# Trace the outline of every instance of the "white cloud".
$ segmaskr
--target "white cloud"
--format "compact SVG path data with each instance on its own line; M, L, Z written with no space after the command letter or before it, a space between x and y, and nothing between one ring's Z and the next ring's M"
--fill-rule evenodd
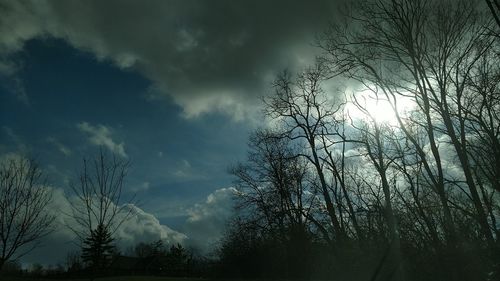
M135 205L128 205L132 212L131 217L126 220L118 229L115 234L118 242L122 249L135 245L140 242L149 242L161 239L168 244L183 243L187 236L170 228L167 226L161 224L157 218L153 215L144 211Z
M183 178L187 178L191 176L192 170L191 164L186 159L182 159L180 163L177 167L177 168L173 173L174 176L176 177Z
M46 141L54 145L60 152L66 156L70 156L72 153L71 149L64 145L56 139L53 137L48 137Z
M43 24L40 17L44 10L30 7L32 3L25 1L4 1L2 4L2 9L0 19L0 54L6 56L0 56L0 74L11 75L19 68L18 64L10 60L7 60L7 55L11 54L20 50L23 46L25 41L37 36L41 35ZM34 14L34 10L39 11Z
M206 177L202 172L197 170L197 169L192 167L191 163L187 160L186 159L182 159L182 160L178 162L174 169L170 173L172 177L176 178L176 180L180 181L193 180L197 180L206 178Z
M187 211L189 216L183 228L184 232L188 235L189 239L188 243L206 253L213 249L213 246L218 242L222 235L227 223L233 212L233 197L236 191L232 186L228 188L221 188L208 195L204 202L196 204Z
M55 227L54 232L42 240L42 246L37 248L22 259L23 264L37 263L48 264L64 263L67 254L72 251L78 250L80 242L74 233L70 230L68 226L75 227L75 223L71 215L71 204L78 204L78 201L68 199L63 190L58 188L52 188L53 194L53 198L50 209L55 216ZM150 242L161 239L168 243L183 243L187 239L186 235L171 229L167 226L161 224L155 216L134 205L130 204L125 206L127 210L132 210L131 215L119 227L114 234L115 238L115 243L120 250L124 250L141 242ZM122 213L116 220L120 220L126 214Z
M17 143L22 141L21 140L21 139L10 127L6 126L2 126L2 129L5 134L13 141Z
M253 101L247 97L245 97L244 91L232 88L228 89L217 88L212 90L206 89L195 90L205 94L197 96L196 91L189 95L175 97L175 101L184 108L183 117L188 119L195 118L207 113L214 112L225 113L232 117L233 120L240 121L253 117L260 109L258 106L258 100Z
M115 142L112 138L112 128L99 124L97 126L93 126L86 122L81 123L77 124L78 129L83 132L88 134L88 140L93 144L99 146L104 146L112 152L123 157L127 157L125 150L125 146L124 142L119 143Z
M146 181L141 184L136 186L131 189L134 192L138 192L145 191L149 190L150 187L150 183L147 181Z
M15 146L17 151L27 154L30 152L30 146L26 145L22 137L16 133L13 129L7 126L2 126L0 133L0 135L5 135L5 138L1 139L4 141L10 140L14 146Z

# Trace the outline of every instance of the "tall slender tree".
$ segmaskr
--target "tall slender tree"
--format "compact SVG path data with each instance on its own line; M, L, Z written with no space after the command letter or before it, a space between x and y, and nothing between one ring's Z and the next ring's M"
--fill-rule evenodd
M67 225L80 239L82 243L82 259L86 261L88 266L95 270L100 270L108 264L107 261L112 251L113 236L118 228L132 213L133 209L127 205L133 201L123 202L122 193L125 183L125 179L129 165L128 161L121 159L114 155L109 156L101 149L97 157L90 161L84 158L82 171L79 177L79 183L71 185L74 195L75 202L73 203L71 215L75 224Z

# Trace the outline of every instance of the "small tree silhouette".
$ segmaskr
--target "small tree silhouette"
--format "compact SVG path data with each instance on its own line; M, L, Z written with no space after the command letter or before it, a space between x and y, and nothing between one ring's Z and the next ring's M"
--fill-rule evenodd
M88 237L83 241L82 254L82 260L95 272L103 269L107 267L111 260L115 248L116 247L112 244L114 240L111 235L109 231L103 224L99 224L96 229L92 230L89 237Z
M177 276L182 276L187 273L190 261L190 256L188 251L180 244L176 244L171 246L167 255L167 269L170 275Z

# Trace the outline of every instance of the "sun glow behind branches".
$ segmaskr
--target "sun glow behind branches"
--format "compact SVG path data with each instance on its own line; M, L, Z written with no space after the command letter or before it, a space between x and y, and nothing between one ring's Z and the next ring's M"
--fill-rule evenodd
M377 95L372 91L365 88L364 90L355 92L346 105L346 112L353 121L376 122L380 124L386 124L392 126L398 126L398 122L394 108L385 96L381 94ZM415 109L415 103L408 97L399 96L397 99L397 112L400 117L407 117L409 112Z

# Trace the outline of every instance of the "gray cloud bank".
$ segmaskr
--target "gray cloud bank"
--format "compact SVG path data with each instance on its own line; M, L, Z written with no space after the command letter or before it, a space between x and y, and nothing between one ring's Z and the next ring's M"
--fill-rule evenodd
M169 98L182 107L185 117L195 117L208 112L221 112L237 119L246 117L264 93L269 90L269 84L275 74L285 68L292 69L306 65L314 58L316 49L312 45L316 33L321 32L334 17L338 1L214 1L45 1L31 1L1 0L0 5L0 73L13 75L23 62L13 61L11 55L22 50L26 41L35 38L61 38L76 48L93 54L97 59L111 62L119 67L136 70L152 81L149 98Z

